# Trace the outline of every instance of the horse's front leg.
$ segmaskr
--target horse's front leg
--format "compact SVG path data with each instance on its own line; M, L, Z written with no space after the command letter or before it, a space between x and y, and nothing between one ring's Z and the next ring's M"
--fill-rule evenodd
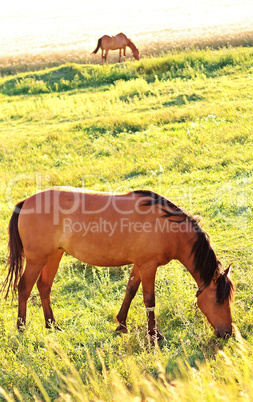
M126 333L128 332L126 324L126 321L129 308L132 301L135 296L140 284L140 275L137 266L134 265L131 272L130 277L128 282L124 299L119 312L116 318L119 323L119 325L116 330L116 332L121 332Z
M108 61L107 60L108 52L110 51L106 50L105 49L104 58L104 62Z
M156 327L155 314L155 278L157 267L152 265L150 266L145 266L140 269L143 292L144 303L146 307L146 311L148 322L148 333L151 338L159 342L165 339L161 333L160 333Z

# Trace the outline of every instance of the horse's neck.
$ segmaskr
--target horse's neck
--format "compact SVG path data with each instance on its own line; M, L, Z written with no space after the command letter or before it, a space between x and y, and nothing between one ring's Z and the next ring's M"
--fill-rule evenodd
M195 271L194 253L192 252L193 246L195 242L197 239L197 234L187 230L183 231L178 233L178 240L177 255L175 259L179 260L182 263L192 276L196 282L199 287L202 282L199 273ZM189 221L189 230L191 225Z
M128 42L127 46L133 51L137 49L133 42L129 39L128 38Z
M201 285L203 281L201 280L199 272L196 272L195 270L194 255L190 253L185 253L185 255L178 260L182 263L192 276L196 282L199 287Z

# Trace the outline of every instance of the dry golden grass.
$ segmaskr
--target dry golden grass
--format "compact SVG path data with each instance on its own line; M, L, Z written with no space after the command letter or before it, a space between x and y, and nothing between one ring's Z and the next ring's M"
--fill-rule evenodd
M203 48L207 47L216 48L227 46L253 46L253 25L246 23L240 23L232 25L221 25L205 27L200 27L192 29L171 29L159 30L148 33L139 33L136 38L132 38L139 49L141 57L145 57L157 55L168 52L173 50L191 48ZM96 40L91 47L90 43L83 43L79 42L56 45L39 47L35 50L29 47L29 43L19 52L12 51L6 55L0 55L0 74L14 74L18 72L33 71L49 67L58 66L67 62L82 63L80 64L92 63L96 64L101 63L101 50L95 55L91 53L96 46ZM110 51L108 58L108 63L114 63L118 61L118 51ZM127 58L131 58L131 52L129 48L127 54Z

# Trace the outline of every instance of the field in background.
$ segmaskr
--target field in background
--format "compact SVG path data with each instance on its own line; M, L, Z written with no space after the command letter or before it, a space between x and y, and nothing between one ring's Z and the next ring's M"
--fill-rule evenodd
M244 29L244 27L222 27L218 26L207 29L167 30L148 34L141 38L134 41L140 52L140 57L155 57L166 53L172 51L185 49L218 48L234 46L253 46L253 29ZM95 55L90 53L95 49L98 37L94 40L88 49L86 44L79 44L75 46L69 45L63 45L56 49L52 48L27 53L18 53L20 54L10 53L0 58L0 73L2 76L8 74L15 74L19 72L34 71L49 67L59 66L64 63L95 64L101 64L101 50ZM108 63L117 63L119 55L117 51L109 51ZM127 48L127 53L126 60L131 59L131 50Z
M240 401L249 400L253 393L253 327L252 290L253 176L252 137L253 113L252 97L253 49L245 48L184 51L122 64L92 65L69 64L36 72L2 77L0 81L0 202L1 212L0 243L1 283L4 279L7 254L7 226L15 203L39 190L56 185L70 185L98 190L123 191L144 188L159 192L191 213L202 216L201 226L209 233L213 247L225 267L232 263L233 277L237 290L233 308L234 321L239 330L228 342L215 338L212 329L195 306L195 285L189 274L175 261L158 270L156 288L158 325L168 341L159 348L146 337L146 318L140 289L129 311L129 335L114 337L115 317L121 304L130 268L104 269L81 264L69 256L64 257L53 288L52 301L56 319L65 332L44 329L43 316L38 292L35 288L29 301L27 329L22 335L16 332L17 300L6 302L0 298L0 347L1 351L0 396L8 401L19 400L102 401L168 401Z

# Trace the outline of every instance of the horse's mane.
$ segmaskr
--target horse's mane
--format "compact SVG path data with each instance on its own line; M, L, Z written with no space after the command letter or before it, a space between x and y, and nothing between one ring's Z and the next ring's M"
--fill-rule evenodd
M131 48L130 49L134 51L135 50L137 50L137 47L136 46L130 38L128 38L129 44L127 45Z
M161 209L165 214L161 217L168 218L169 218L173 216L182 216L184 221L186 219L186 215L184 211L173 203L164 197L152 191L146 190L138 190L134 191L134 193L142 197L150 197L151 199L144 202L141 204L144 206L159 205L164 207L167 209L161 208Z
M150 197L150 200L143 202L143 206L157 205L161 206L162 211L165 213L162 217L172 221L171 217L180 217L183 219L173 221L179 224L187 219L192 224L193 230L196 234L196 239L193 245L191 253L194 257L195 271L199 273L201 279L206 285L210 284L214 276L216 269L220 271L222 267L220 262L217 258L214 251L211 246L208 234L201 228L196 218L187 214L186 212L164 197L157 194L151 191L139 190L133 192L142 197ZM218 303L222 304L227 299L232 298L233 292L233 285L228 276L223 273L221 273L217 281L217 285L216 298Z

